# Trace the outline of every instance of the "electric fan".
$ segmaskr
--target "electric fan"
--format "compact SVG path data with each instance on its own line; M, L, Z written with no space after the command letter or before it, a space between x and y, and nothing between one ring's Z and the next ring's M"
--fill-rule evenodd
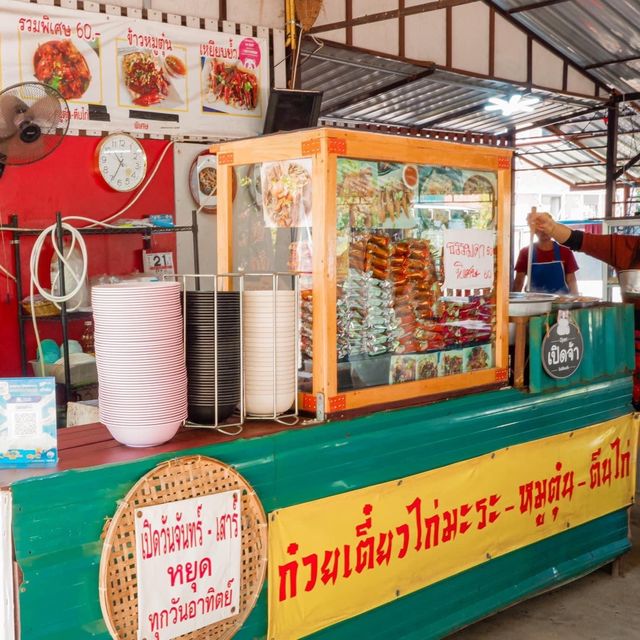
M65 99L53 88L45 84L34 82L26 82L6 87L0 94L0 177L6 165L23 165L35 162L50 154L60 145L69 125L69 108Z

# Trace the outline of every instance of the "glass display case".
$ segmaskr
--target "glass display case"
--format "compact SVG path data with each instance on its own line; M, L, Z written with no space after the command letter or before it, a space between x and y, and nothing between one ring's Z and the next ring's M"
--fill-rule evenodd
M507 325L511 172L510 150L336 129L314 129L222 144L213 149L218 155L218 272L300 271L301 403L303 409L329 414L376 405L385 405L507 383ZM232 179L239 186L233 194Z

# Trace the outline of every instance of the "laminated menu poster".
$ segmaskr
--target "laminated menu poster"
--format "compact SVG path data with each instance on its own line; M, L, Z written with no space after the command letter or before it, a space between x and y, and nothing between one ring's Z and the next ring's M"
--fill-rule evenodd
M55 378L31 378L20 378L0 379L0 467L46 466L57 463L57 446Z
M97 131L136 131L143 134L225 136L255 135L261 131L269 90L269 46L265 39L180 26L155 21L57 6L42 6L34 3L0 0L0 87L25 82L41 82L54 87L69 103L70 128Z

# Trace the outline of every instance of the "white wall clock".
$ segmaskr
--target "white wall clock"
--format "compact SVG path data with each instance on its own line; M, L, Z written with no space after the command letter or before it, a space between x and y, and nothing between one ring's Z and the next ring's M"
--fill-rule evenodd
M125 192L134 190L141 184L145 177L147 169L147 162L146 153L140 142L135 138L125 133L115 133L107 136L100 142L96 150L96 158L98 171L108 186L116 191Z

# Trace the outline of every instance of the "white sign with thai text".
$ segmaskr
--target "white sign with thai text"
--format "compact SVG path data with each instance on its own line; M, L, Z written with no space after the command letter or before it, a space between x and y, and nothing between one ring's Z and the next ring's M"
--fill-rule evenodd
M452 290L464 290L490 288L494 286L496 231L463 229L451 229L444 231L443 257L444 261L445 289Z
M138 583L138 640L169 640L220 621L238 614L240 605L241 531L241 498L239 490L216 494L137 509L135 522L137 579Z

